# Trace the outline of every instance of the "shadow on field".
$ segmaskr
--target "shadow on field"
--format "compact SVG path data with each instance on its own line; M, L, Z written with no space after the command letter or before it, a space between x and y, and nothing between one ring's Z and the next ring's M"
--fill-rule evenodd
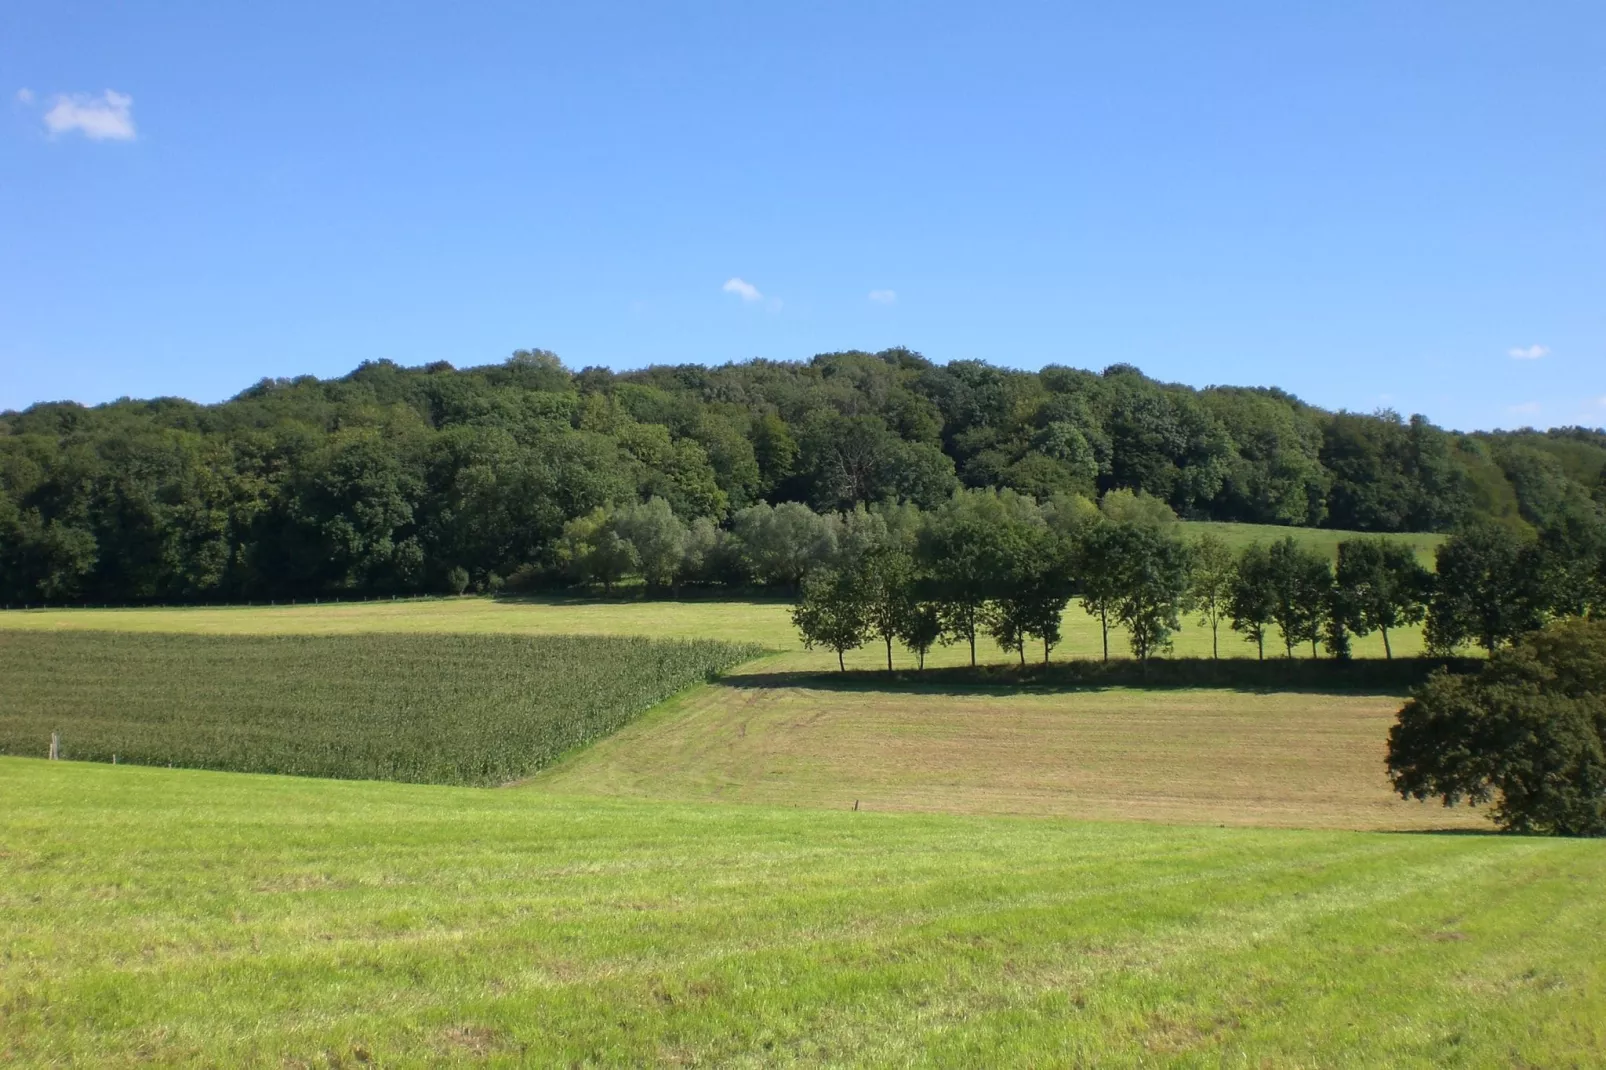
M1039 693L1109 688L1172 689L1222 689L1255 692L1404 695L1437 668L1460 673L1474 672L1483 664L1479 659L1400 658L1392 661L1368 659L1351 661L1288 659L1273 660L1164 658L1144 665L1132 660L1101 661L1079 660L1032 666L991 665L903 670L796 671L727 675L719 681L722 686L745 688L801 687L820 690L963 694L1007 689Z

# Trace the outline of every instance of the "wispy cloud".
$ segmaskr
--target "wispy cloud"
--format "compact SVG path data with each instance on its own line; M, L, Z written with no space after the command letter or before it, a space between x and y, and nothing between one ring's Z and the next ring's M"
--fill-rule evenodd
M34 93L29 89L24 87L17 90L15 97L18 102L25 105L32 104L34 97Z
M868 297L871 302L880 304L889 305L895 303L897 299L897 293L890 289L876 289L869 292Z
M763 300L763 294L752 284L738 277L731 277L722 287L723 292L737 295L745 302L758 302Z
M1541 409L1541 404L1536 401L1527 402L1508 406L1508 411L1516 414L1531 415L1539 413Z
M91 140L132 140L137 136L131 111L133 102L131 96L108 89L98 96L91 94L57 95L50 109L43 116L44 122L54 136L78 131Z
M1548 347L1540 344L1535 344L1525 347L1515 347L1508 350L1508 354L1512 359L1523 360L1536 360L1548 355L1550 351Z

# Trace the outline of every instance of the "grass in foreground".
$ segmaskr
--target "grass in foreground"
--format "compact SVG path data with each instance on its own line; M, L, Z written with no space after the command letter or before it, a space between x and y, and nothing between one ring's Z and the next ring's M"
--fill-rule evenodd
M0 754L44 755L52 732L61 733L64 757L316 776L490 785L528 774L569 749L609 733L655 703L753 654L757 649L712 641L651 641L640 638L386 635L304 637L0 631Z
M1479 810L1400 800L1384 774L1385 739L1402 700L1386 695L1262 694L1223 690L1102 690L1023 693L1000 688L884 690L755 685L738 676L686 693L535 777L530 786L550 792L793 806L972 813L1056 815L1085 818L1312 828L1392 829L1489 828Z
M412 601L279 606L0 611L0 635L10 631L65 631L82 630L263 635L330 635L392 632L415 633L550 635L628 635L751 643L789 655L782 666L789 670L835 669L836 657L826 650L805 651L790 618L791 605L784 601L608 601L560 598L507 601L470 597ZM1064 643L1052 653L1055 661L1101 655L1099 623L1073 603L1064 616ZM1210 632L1186 619L1173 649L1176 657L1210 657ZM1253 658L1256 649L1223 625L1219 646L1223 658ZM928 666L957 666L968 662L968 649L962 646L937 647L928 658ZM1395 653L1401 657L1422 653L1421 629L1404 629L1392 636ZM884 668L884 650L873 645L847 654L849 668ZM980 661L1010 663L1016 658L982 636L977 647ZM1384 649L1379 635L1354 641L1356 658L1382 658ZM1112 656L1128 655L1126 633L1116 627L1109 636ZM914 668L913 656L898 646L893 653L898 668ZM1268 656L1282 656L1274 639L1268 643ZM1040 659L1040 651L1028 651L1029 659Z
M1167 1063L1408 1066L1587 1065L1606 1053L1606 965L1597 948L1606 923L1606 853L1598 842L1220 829L570 800L513 792L251 776L0 759L0 1062L314 1065L525 1061L531 1064L1129 1065Z

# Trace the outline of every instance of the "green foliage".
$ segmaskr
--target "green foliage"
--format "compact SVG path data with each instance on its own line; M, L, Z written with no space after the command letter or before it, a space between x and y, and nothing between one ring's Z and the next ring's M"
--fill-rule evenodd
M1471 640L1491 652L1542 624L1543 596L1539 554L1535 545L1503 526L1480 525L1452 537L1441 546L1436 556L1437 581L1427 616L1426 633L1430 649L1444 654Z
M928 581L930 599L938 605L947 635L955 641L968 643L971 663L975 663L977 634L987 624L987 606L1005 587L1013 569L1028 553L1022 544L1031 537L1028 533L1043 523L1033 503L1009 491L1001 493L976 491L957 494L931 515L920 536L919 559Z
M1283 639L1287 656L1292 657L1295 646L1308 641L1314 657L1317 642L1322 638L1330 606L1333 577L1331 565L1326 558L1307 549L1290 537L1274 542L1267 551L1263 579L1270 596L1271 620L1276 623Z
M809 573L802 583L800 602L793 608L792 619L808 649L822 646L837 653L840 671L845 671L842 654L863 645L869 633L868 605L854 574L821 567Z
M674 587L688 565L688 544L690 533L688 525L674 513L668 502L661 498L653 497L644 503L634 504L622 508L613 519L613 528L619 538L629 543L634 552L635 560L649 586L667 588Z
M1574 619L1555 623L1496 653L1477 676L1437 673L1403 706L1389 739L1388 767L1397 790L1405 797L1442 799L1449 806L1463 800L1493 804L1491 817L1511 831L1583 836L1606 836L1606 623Z
M293 775L460 784L494 784L527 775L574 747L612 732L659 700L755 654L757 649L710 641L656 641L629 638L371 634L347 636L242 636L0 631L0 754L43 755L52 732L59 732L67 758Z
M958 486L1055 503L1053 525L1063 532L1084 522L1081 500L1101 498L1108 519L1305 525L1372 532L1447 531L1482 520L1549 536L1543 583L1558 611L1593 607L1603 599L1589 531L1606 523L1596 492L1606 468L1606 435L1581 429L1453 436L1416 417L1322 412L1280 391L1159 384L1124 363L1098 373L1051 366L1035 374L964 360L940 367L905 349L822 354L808 361L570 372L548 351L522 349L502 364L458 370L440 362L414 369L373 361L338 379L265 380L220 405L125 400L93 408L58 402L0 414L0 603L202 601L408 593L447 589L450 569L461 566L474 578L517 575L526 587L579 578L608 587L639 569L655 589L697 582L796 586L809 565L835 560L832 548L716 546L704 535L675 562L674 535L656 509L649 533L596 532L597 568L583 567L565 527L602 509L620 513L657 498L687 528L701 519L736 534L735 513L807 503L827 514L893 503L941 512Z
M811 569L831 561L836 553L836 536L829 522L800 503L786 502L774 507L761 503L744 510L735 517L733 530L743 553L747 570L760 581L798 589L804 577Z
M1198 623L1211 629L1211 658L1219 658L1219 625L1228 617L1237 576L1237 560L1225 541L1208 531L1190 546L1189 584L1182 605L1184 612L1199 613Z
M1171 635L1180 627L1179 614L1188 589L1189 557L1185 543L1164 528L1149 523L1125 523L1114 526L1115 557L1119 565L1115 617L1127 629L1133 653L1140 662L1146 662L1152 655L1169 649Z
M894 640L911 630L908 619L914 610L916 573L913 558L906 548L883 541L864 550L849 570L851 591L861 604L866 635L884 643L888 672L893 670L892 649Z
M1121 488L1105 493L1099 503L1100 512L1107 520L1117 524L1139 524L1162 525L1176 521L1176 514L1164 501L1142 492Z
M1116 617L1117 608L1122 592L1122 537L1117 526L1106 521L1091 524L1082 529L1073 549L1073 570L1081 604L1086 612L1100 622L1103 661L1109 661L1109 626Z
M1389 630L1420 623L1432 591L1433 576L1417 562L1415 555L1407 548L1383 539L1373 538L1343 542L1339 547L1336 583L1343 597L1332 617L1357 635L1364 636L1378 630L1384 640L1386 658L1392 658Z
M1267 549L1256 542L1247 547L1240 556L1227 608L1232 628L1256 645L1258 658L1264 661L1265 641L1276 611L1277 595L1273 567Z

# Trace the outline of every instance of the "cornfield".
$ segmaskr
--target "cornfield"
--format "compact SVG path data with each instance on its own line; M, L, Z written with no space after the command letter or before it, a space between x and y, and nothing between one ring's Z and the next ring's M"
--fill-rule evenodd
M476 785L495 784L529 774L570 749L612 732L663 698L754 655L758 649L708 640L666 641L620 637L531 637L488 635L217 636L102 632L50 633L0 632L0 754L45 757L53 733L59 733L62 758L307 776Z

